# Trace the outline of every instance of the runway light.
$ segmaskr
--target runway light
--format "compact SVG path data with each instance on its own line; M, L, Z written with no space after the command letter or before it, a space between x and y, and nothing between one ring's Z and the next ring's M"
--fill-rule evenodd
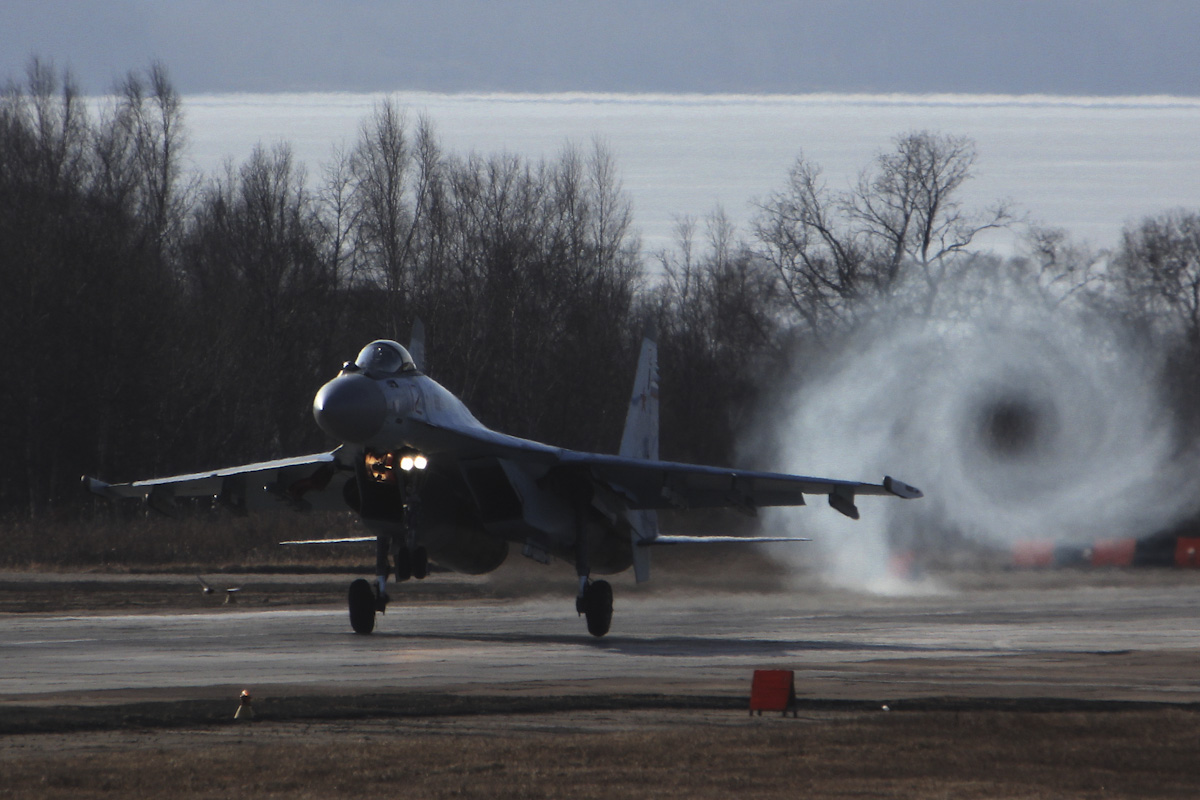
M234 715L235 720L249 721L254 719L254 712L252 706L252 700L251 696L247 690L243 690L239 698L239 704Z
M427 459L423 455L418 455L413 459L415 468L419 470L424 470L428 463Z
M401 458L400 465L401 469L406 472L411 471L414 465L414 457L406 455Z

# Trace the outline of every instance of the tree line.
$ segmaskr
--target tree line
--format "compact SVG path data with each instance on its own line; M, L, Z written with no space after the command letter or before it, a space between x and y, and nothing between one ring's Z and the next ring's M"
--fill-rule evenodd
M1020 274L1036 284L1067 284L1162 343L1172 365L1163 378L1187 414L1200 347L1200 213L1179 210L1132 225L1114 253L1092 253L1056 231L1033 231L1023 256L1003 260L976 247L981 233L1015 222L1010 208L965 209L958 194L977 160L973 141L924 130L899 135L845 192L830 189L817 166L800 156L779 189L760 202L753 229L742 236L717 209L707 220L680 219L674 249L644 255L613 155L598 141L539 162L510 154L446 153L431 123L384 101L362 122L356 141L309 176L286 144L262 147L215 175L196 176L185 169L184 103L161 64L127 74L98 110L82 97L69 75L34 59L22 81L10 80L0 101L0 449L0 511L31 517L82 507L79 474L122 480L205 469L318 450L331 445L311 420L311 396L366 342L383 336L405 341L414 318L426 323L428 370L491 427L568 447L612 452L618 441L642 332L653 329L660 346L663 457L728 464L740 431L783 376L796 375L796 352L827 353L886 309L919 315L941 314L946 283L966 275Z

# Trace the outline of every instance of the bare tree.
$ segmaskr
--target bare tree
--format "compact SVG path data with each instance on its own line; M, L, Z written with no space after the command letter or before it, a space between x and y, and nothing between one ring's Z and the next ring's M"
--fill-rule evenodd
M0 398L0 430L5 450L14 454L13 467L0 482L0 496L20 499L32 516L45 509L62 489L59 456L53 446L62 436L56 429L74 421L57 416L66 412L62 400L72 381L82 379L73 370L82 366L79 349L70 347L73 329L56 324L61 308L80 313L88 311L88 290L98 258L82 264L78 257L80 244L93 229L87 224L85 196L89 177L89 122L72 77L35 58L28 65L25 84L9 83L0 106L0 283L4 288L0 338L5 344L0 360L5 375L23 375L19 389ZM54 370L22 370L23 363L47 363L58 352L63 354Z
M1200 348L1200 212L1177 210L1147 218L1137 225L1124 231L1121 244L1112 260L1113 271L1122 283L1130 299L1154 320L1169 329L1180 332L1193 347Z
M867 251L860 241L862 237L839 216L844 200L830 192L819 167L800 156L789 171L787 184L762 205L755 223L755 232L760 245L759 253L775 270L795 312L799 314L810 331L819 336L830 326L845 322L871 287Z
M289 146L278 145L269 151L259 146L239 169L229 165L223 178L211 182L198 200L182 251L182 268L187 279L186 325L193 338L206 344L190 358L189 391L175 415L210 435L193 443L192 462L206 464L298 449L310 437L305 398L314 392L323 369L333 358L328 328L336 287L329 261L328 227L317 217L317 204L307 191L304 171L296 166Z
M977 157L974 142L968 138L918 130L895 138L895 151L877 156L873 172L864 172L844 202L847 216L858 225L872 247L876 283L885 293L899 282L905 266L910 264L926 286L925 312L930 311L955 256L966 251L977 236L987 230L1002 227L1011 220L1011 213L1003 202L981 213L965 213L956 193L971 176Z
M355 252L362 261L366 274L385 289L389 300L386 324L394 336L398 334L399 317L406 306L411 288L411 265L409 254L416 228L415 208L409 197L413 157L404 113L389 99L376 107L370 119L362 124L357 142L350 156L350 171L353 178L353 199L355 222Z
M640 242L630 236L633 215L631 202L622 185L615 157L605 142L595 138L587 160L587 184L592 207L590 237L595 246L597 260L606 268L627 274L634 269ZM640 265L635 269L640 273Z
M1003 202L977 214L965 211L957 195L973 171L977 155L971 139L919 131L896 137L894 151L880 154L851 189L840 193L829 190L818 167L800 157L790 170L786 186L761 205L755 228L761 255L774 267L795 311L812 334L820 336L854 320L870 300L892 297L903 286L911 293L914 310L927 314L933 310L941 284L953 266L967 264L972 243L982 232L1007 225L1013 217ZM921 291L912 289L913 282L920 282Z
M696 243L696 223L688 217L676 222L676 250L660 254L665 280L658 289L657 322L663 385L663 450L672 458L717 463L731 456L735 441L755 403L777 341L780 300L772 268L743 242L722 209L716 208L705 221L702 243Z
M1017 268L1025 268L1028 281L1036 286L1040 294L1047 303L1057 306L1084 295L1096 294L1103 291L1105 280L1104 268L1108 254L1074 242L1064 229L1039 226L1032 226L1024 238L1025 253L1013 260Z
M430 306L437 304L451 269L446 248L447 218L449 211L443 155L432 121L427 116L421 116L417 122L412 151L416 173L413 197L413 235L410 240L409 251L413 264L413 291L415 302Z
M87 140L89 133L89 122L78 88L69 72L59 73L52 64L33 57L26 70L26 89L11 83L6 92L5 111L16 128L25 132L24 136L9 142L8 165L20 171L26 179L34 180L51 193L82 182L87 165Z
M0 284L6 288L4 311L0 316L0 338L21 360L55 364L53 369L25 371L22 388L0 412L2 447L23 454L24 476L0 475L0 495L11 500L14 484L21 483L31 513L70 499L75 491L67 470L128 461L141 443L130 409L155 405L152 381L135 378L143 364L162 364L170 350L171 282L162 258L161 217L141 201L152 182L127 119L117 111L94 122L86 113L71 77L36 59L30 65L24 86L10 85L0 103ZM89 386L89 401L81 406L75 399L78 385ZM164 97L172 94L164 73L159 75L159 91ZM23 371L0 354L4 372Z
M186 187L181 186L183 142L182 98L170 82L165 65L154 61L145 77L132 70L118 86L118 105L113 125L126 140L129 157L134 161L136 181L133 186L138 205L137 216L146 224L151 246L160 264L166 262L166 252L181 231L186 203Z
M335 148L332 154L332 160L323 165L322 172L323 180L317 192L317 201L326 230L329 251L327 257L333 283L340 287L351 284L355 260L353 248L353 232L357 226L358 210L353 202L353 178L350 167L350 156L343 148Z
M1200 211L1177 209L1146 218L1124 230L1121 243L1112 256L1109 267L1116 302L1128 322L1153 341L1155 351L1162 356L1162 376L1165 395L1171 402L1183 442L1193 442L1200 433L1200 408L1195 400L1200 394Z

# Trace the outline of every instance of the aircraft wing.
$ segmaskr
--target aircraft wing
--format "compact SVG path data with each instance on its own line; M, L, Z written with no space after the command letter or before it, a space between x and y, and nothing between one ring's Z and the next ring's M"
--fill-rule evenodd
M561 467L587 468L593 477L624 497L630 508L636 510L677 509L729 507L753 514L758 507L806 505L805 495L825 495L833 508L856 520L859 515L853 500L860 495L888 495L909 499L922 497L920 490L889 477L879 484L676 463L597 454L563 451L560 462Z
M252 464L218 470L117 484L110 484L85 475L82 482L93 493L110 498L141 498L162 513L173 514L176 498L210 498L239 511L256 511L277 508L340 510L345 508L342 492L344 480L334 480L340 474L353 475L353 467L339 460L339 450L328 452Z
M491 456L551 465L545 480L553 483L555 474L589 471L592 478L604 484L623 497L631 510L654 510L729 507L750 513L759 507L806 505L805 495L825 495L833 508L855 520L860 516L853 500L860 495L884 495L910 499L922 497L922 491L888 476L879 484L697 465L566 450L484 429L466 430L423 424L420 428L421 447L424 451L453 453L456 458Z

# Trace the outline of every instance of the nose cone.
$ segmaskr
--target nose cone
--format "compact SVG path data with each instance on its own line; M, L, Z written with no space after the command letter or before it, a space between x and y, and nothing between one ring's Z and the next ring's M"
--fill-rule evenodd
M368 441L382 428L387 410L386 399L374 380L359 374L342 375L324 385L315 396L313 406L314 417L321 428L332 436L346 443L362 444Z

